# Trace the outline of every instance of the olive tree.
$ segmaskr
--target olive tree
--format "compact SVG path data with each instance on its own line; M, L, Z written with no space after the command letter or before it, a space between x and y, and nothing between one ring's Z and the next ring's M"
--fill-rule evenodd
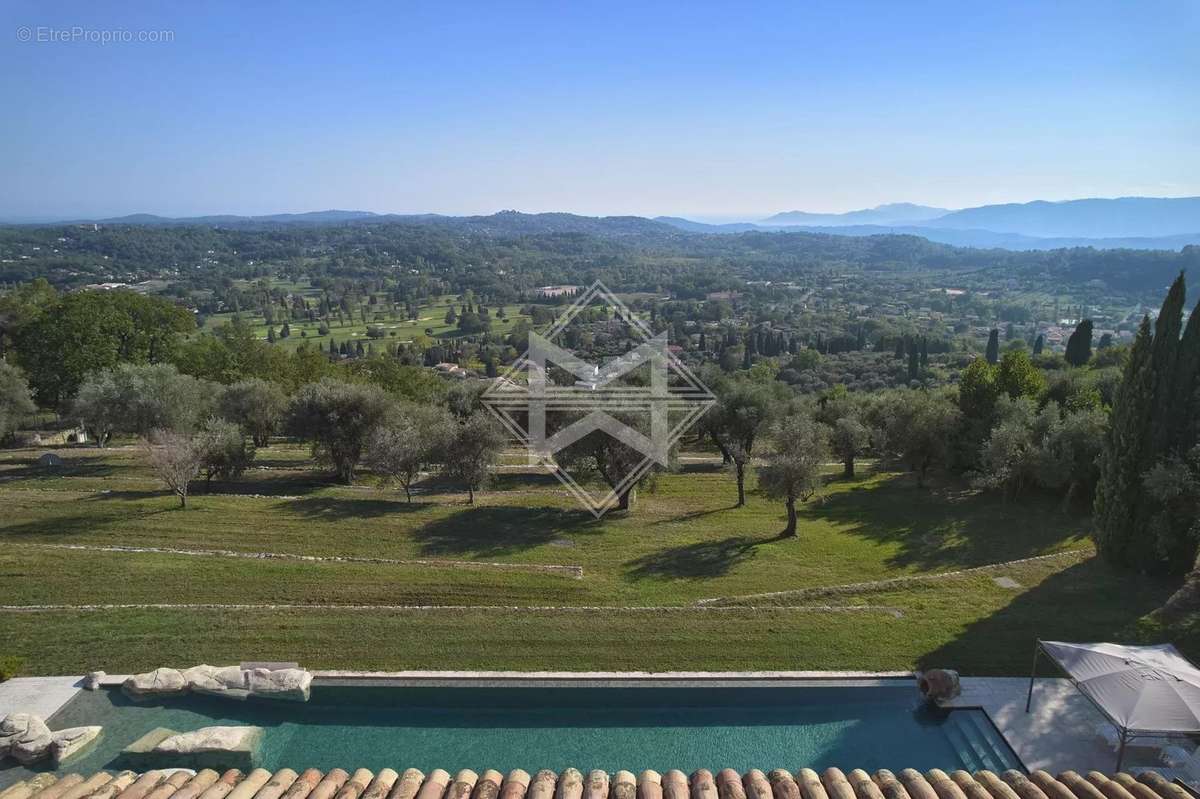
M816 420L831 427L830 447L843 464L843 476L848 479L855 478L855 461L880 435L865 422L871 407L870 400L861 394L852 394L842 384L838 384L823 394L818 401L813 414Z
M215 477L224 480L238 479L253 460L255 453L253 445L248 447L241 428L235 423L214 417L206 421L194 437L194 443L200 454L207 484Z
M1034 403L1028 398L1012 399L1002 394L997 403L998 422L981 448L978 471L971 482L979 488L1000 490L1005 498L1017 497L1025 486L1034 481L1042 457L1041 438L1052 419L1057 420L1058 406L1051 402L1043 412L1039 413Z
M450 479L460 483L468 490L468 503L473 505L475 492L485 484L507 441L507 436L502 426L488 414L476 413L454 426L443 455L443 473Z
M843 464L843 476L848 479L855 478L855 460L870 444L871 438L870 429L855 417L847 416L836 420L833 426L831 441L833 450L841 460Z
M245 434L250 437L257 448L267 447L271 436L280 425L287 407L287 398L278 384L255 378L232 384L224 389L218 401L218 411L221 417L238 425Z
M27 382L21 372L15 367L0 358L0 442L14 431L24 418L36 410Z
M101 448L117 432L147 436L153 430L194 431L212 412L217 387L213 383L179 373L173 365L160 363L145 365L122 364L112 369L90 373L84 380L72 404L72 410Z
M145 440L145 448L148 462L155 474L180 501L180 507L186 508L190 482L198 476L203 462L203 454L191 435L171 430L153 430Z
M408 502L412 501L412 487L421 473L442 460L450 442L457 431L454 420L446 410L436 407L414 405L401 406L391 413L371 433L367 441L364 459L367 466L385 482L399 482L403 488Z
M823 482L823 465L829 456L828 428L806 414L788 414L773 425L770 434L772 445L763 465L757 469L759 487L770 498L784 500L787 511L787 524L780 537L792 537L796 535L796 501L806 502L820 490Z
M709 412L709 426L722 451L734 465L737 488L737 508L746 505L745 479L746 469L753 456L755 444L771 418L773 408L782 403L782 399L771 386L779 386L778 390L786 391L781 384L762 384L747 380L725 381L717 386L718 402Z
M960 410L945 394L921 389L899 389L885 398L877 407L885 425L888 448L906 463L917 474L917 487L922 488L930 468L938 464L945 464L949 455L950 445L959 427L961 416Z
M667 452L668 466L657 462L637 480L629 480L628 476L639 469L647 457L642 449L629 445L603 430L594 429L557 451L553 456L557 466L568 471L578 482L598 477L610 488L617 510L628 511L636 499L637 488L654 478L658 471L673 465L675 454L674 446ZM650 438L650 428L645 414L616 412L611 415L621 423L646 438ZM559 433L585 417L582 413L551 414L547 417L555 422Z
M395 403L382 389L374 386L347 383L327 378L318 383L310 383L301 387L291 401L287 416L287 429L300 439L311 441L314 458L320 463L331 466L339 482L351 484L369 434L385 419Z

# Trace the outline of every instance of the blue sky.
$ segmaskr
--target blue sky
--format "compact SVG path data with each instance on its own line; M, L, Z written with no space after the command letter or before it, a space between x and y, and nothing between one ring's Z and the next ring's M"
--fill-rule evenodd
M840 211L900 200L955 207L1001 202L1121 195L1200 196L1200 1L1127 2L766 3L520 2L60 2L5 0L0 12L0 217L279 212L335 208L396 212L487 213L500 209L734 217L787 210ZM92 31L172 31L170 42L38 41L73 26Z

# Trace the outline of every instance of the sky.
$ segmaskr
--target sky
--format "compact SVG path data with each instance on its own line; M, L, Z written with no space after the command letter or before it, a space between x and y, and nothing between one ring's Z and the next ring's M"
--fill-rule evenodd
M558 2L196 2L3 0L0 17L0 218L86 218L144 212L175 216L215 213L257 214L338 208L379 212L469 214L516 210L755 219L784 210L836 212L902 201L949 207L1098 196L1200 196L1200 2L1193 0L1009 2L686 2L562 0Z

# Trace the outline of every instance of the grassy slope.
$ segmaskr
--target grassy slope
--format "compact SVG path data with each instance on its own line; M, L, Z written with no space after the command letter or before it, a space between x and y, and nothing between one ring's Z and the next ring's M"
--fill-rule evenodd
M778 540L782 508L753 494L749 508L731 509L734 487L728 474L703 465L660 479L654 492L643 491L633 515L594 522L546 478L508 473L472 508L447 487L431 485L412 506L373 485L329 487L298 447L272 446L245 480L177 510L141 465L136 449L72 449L64 476L47 476L28 466L36 451L0 452L0 567L6 604L147 603L287 603L493 606L411 611L122 610L0 613L0 651L25 657L28 671L47 673L99 668L117 671L204 660L298 659L313 667L409 668L906 668L920 662L944 663L979 673L1021 673L1034 637L1119 638L1170 592L1170 585L1110 572L1090 556L1085 518L1066 514L1050 498L1008 503L952 488L918 492L907 478L882 473L852 483L832 482L826 502L804 508L798 539ZM1008 568L1022 589L1001 589L986 573L881 592L782 602L807 605L869 605L889 609L831 613L791 608L645 611L513 610L501 606L688 605L700 598L823 586L950 569L1074 549L1080 556ZM244 560L45 549L46 544L122 545L288 552L300 554L581 565L585 577L407 565Z

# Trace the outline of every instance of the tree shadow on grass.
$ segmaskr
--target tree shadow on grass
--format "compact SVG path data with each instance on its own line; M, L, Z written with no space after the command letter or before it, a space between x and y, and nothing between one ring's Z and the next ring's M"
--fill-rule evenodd
M179 508L177 502L164 507L140 511L111 514L96 512L70 516L62 516L43 518L17 524L7 524L0 519L0 540L4 537L45 536L52 537L83 535L94 532L109 525L124 527L131 522L180 510L187 511ZM167 496L164 491L161 496Z
M968 625L948 642L918 658L922 667L953 668L972 675L1027 674L1031 664L1036 640L1103 641L1126 643L1159 643L1159 640L1142 640L1147 636L1139 630L1139 618L1160 606L1178 585L1178 580L1151 577L1114 569L1097 556L1055 572L1035 586L1015 596L1012 602L995 612ZM1053 673L1044 663L1038 674L1047 675ZM1195 658L1200 651L1184 652Z
M1059 498L1033 492L1006 503L999 496L972 491L955 482L925 490L916 488L910 476L896 476L879 481L864 482L827 494L822 502L810 504L802 510L801 520L830 522L844 534L861 537L899 548L886 562L893 567L917 567L926 571L971 566L1036 556L1057 550L1061 546L1087 538L1089 516L1063 510Z
M114 467L111 463L97 462L93 458L63 458L63 465L51 467L40 466L34 461L12 467L0 467L0 484L10 484L27 480L32 481L59 478L76 478L105 477L114 474Z
M737 509L737 504L730 504L732 505L695 511L689 513L662 519L652 522L650 526L655 526L667 524L675 524Z
M556 476L549 472L541 471L502 471L493 473L486 490L501 491L518 490L523 488L540 487L548 488L561 487L561 484Z
M428 503L416 502L410 503L387 499L359 499L322 496L310 497L288 501L278 506L311 519L334 521L383 517L388 515L418 511L426 507Z
M584 510L543 507L483 506L470 507L424 525L413 533L413 537L420 545L422 555L471 555L477 557L504 555L545 545L558 538L597 531L601 523Z
M681 462L676 473L683 474L716 474L731 470L733 468L732 464L724 464L717 460L712 461L696 462Z
M754 556L757 546L775 539L759 539L742 536L736 536L714 541L709 541L669 548L645 555L627 563L626 575L634 579L650 578L655 579L695 579L719 577L727 574L738 565Z
M214 480L209 483L201 479L193 483L193 491L198 494L222 495L252 494L273 496L306 495L335 484L328 474L323 472L302 471L263 476L259 473L249 472L240 479L229 481Z

